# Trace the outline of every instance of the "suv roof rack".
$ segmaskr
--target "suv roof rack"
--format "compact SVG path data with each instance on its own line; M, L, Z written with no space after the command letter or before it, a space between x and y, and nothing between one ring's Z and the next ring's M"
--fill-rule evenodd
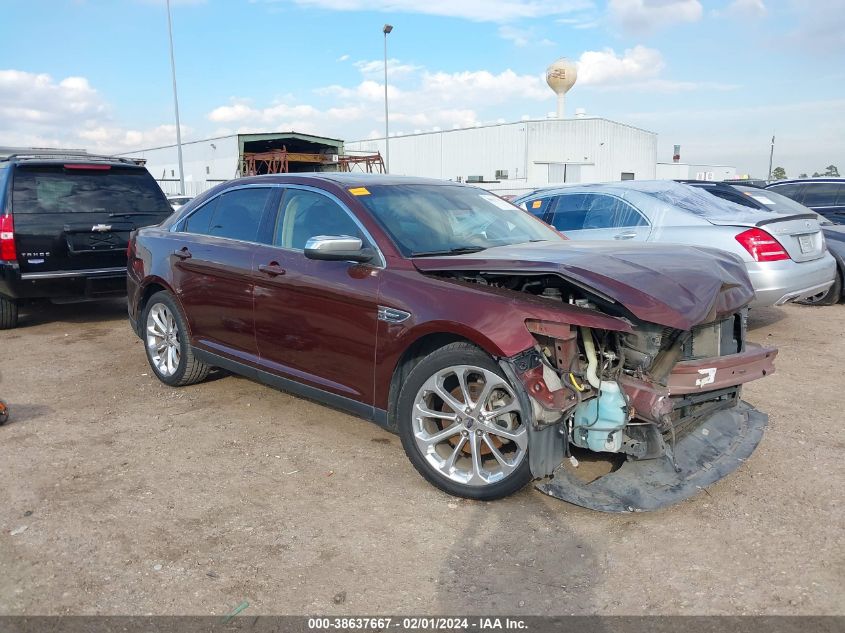
M18 151L11 153L0 153L0 161L23 160L53 160L57 161L70 159L81 160L93 163L119 163L135 165L145 165L146 159L90 154L83 150L52 150L32 150Z

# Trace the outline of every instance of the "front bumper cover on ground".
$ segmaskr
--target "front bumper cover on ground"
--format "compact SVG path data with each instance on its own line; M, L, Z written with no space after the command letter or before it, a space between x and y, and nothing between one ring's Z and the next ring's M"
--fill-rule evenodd
M583 507L606 512L627 512L650 511L669 506L693 496L703 488L723 478L738 468L752 453L760 442L769 417L743 402L736 406L716 413L701 423L691 432L677 441L674 451L676 469L668 456L640 461L627 461L621 468L587 484L566 470L565 462L556 469L551 480L536 485L539 490L551 496Z

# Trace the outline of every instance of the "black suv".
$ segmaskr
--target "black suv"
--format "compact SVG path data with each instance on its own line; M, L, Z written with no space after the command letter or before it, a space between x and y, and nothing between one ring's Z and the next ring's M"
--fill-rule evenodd
M67 301L102 298L126 293L126 250L130 232L137 228L159 223L171 214L172 210L159 186L143 165L128 159L90 155L86 153L36 152L0 155L0 330L17 326L19 305L34 298Z
M837 224L845 224L845 178L818 177L817 178L782 180L771 183L766 188L781 194L796 201L826 217L831 221Z

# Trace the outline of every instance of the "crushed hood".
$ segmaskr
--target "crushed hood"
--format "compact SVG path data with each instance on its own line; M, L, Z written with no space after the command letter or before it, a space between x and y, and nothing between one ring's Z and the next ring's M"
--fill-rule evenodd
M423 273L467 271L533 274L557 274L575 284L598 293L622 305L638 319L686 331L695 326L735 312L753 299L754 292L744 264L737 256L719 250L682 245L606 242L571 242L527 243L490 248L478 253L445 257L415 258L412 262Z

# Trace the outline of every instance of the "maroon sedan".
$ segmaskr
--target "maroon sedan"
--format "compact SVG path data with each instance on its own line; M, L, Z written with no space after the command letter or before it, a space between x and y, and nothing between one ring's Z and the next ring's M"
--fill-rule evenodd
M758 445L768 418L741 400L741 384L771 373L776 350L746 343L746 306L754 294L741 260L714 249L637 243L570 242L526 212L478 188L441 181L357 174L324 173L251 177L225 183L194 199L161 225L138 230L129 246L129 315L157 378L171 386L199 383L216 366L359 415L398 433L410 461L427 481L452 494L481 500L508 496L536 478L541 491L570 502L605 511L648 510L675 503L734 470ZM591 454L615 459L610 473L598 478L586 477L577 457Z

